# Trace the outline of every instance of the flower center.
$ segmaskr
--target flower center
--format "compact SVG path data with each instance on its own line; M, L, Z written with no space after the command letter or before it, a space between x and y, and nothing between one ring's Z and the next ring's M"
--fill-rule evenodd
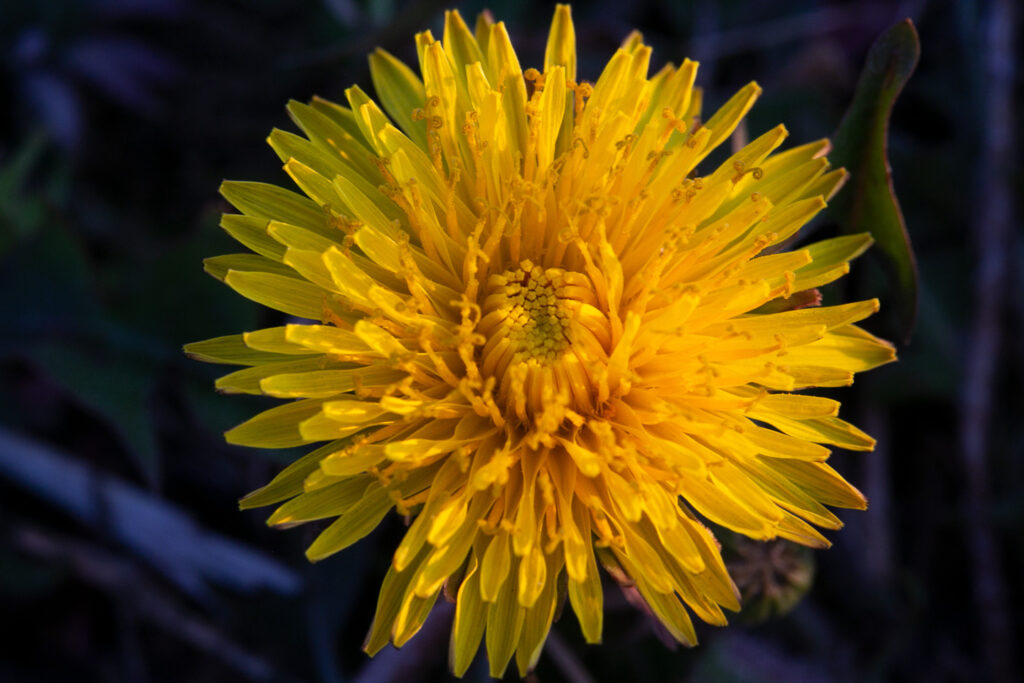
M594 337L580 321L593 319L597 309L591 279L582 273L555 268L544 268L525 259L517 267L490 277L477 330L486 340L479 357L480 372L495 382L497 404L506 419L522 425L538 438L555 433L564 420L576 418L593 410L590 371L596 372L596 362L605 352L593 353Z
M570 344L569 315L561 295L565 285L564 271L552 268L545 270L524 260L517 269L506 271L490 280L490 294L485 301L483 314L495 313L513 351L511 361L533 361L545 365L557 360Z

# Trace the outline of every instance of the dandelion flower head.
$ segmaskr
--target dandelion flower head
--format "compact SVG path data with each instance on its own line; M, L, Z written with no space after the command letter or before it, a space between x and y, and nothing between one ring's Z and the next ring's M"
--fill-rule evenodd
M601 640L603 605L600 564L630 579L655 616L683 644L697 642L690 614L720 626L740 602L707 521L758 540L781 538L818 548L829 543L815 527L837 529L842 523L826 506L864 508L864 497L825 462L831 446L868 451L873 440L837 416L839 403L800 390L849 385L855 374L894 359L892 347L854 324L878 310L877 300L822 307L798 307L815 289L844 275L871 238L848 235L787 251L782 248L841 185L846 172L828 168L826 140L778 151L788 134L783 125L764 133L713 168L704 160L731 136L761 91L751 82L705 120L692 60L648 74L651 50L636 33L628 38L593 84L578 80L573 27L568 6L557 7L542 67L522 70L504 25L483 15L472 31L456 11L447 13L441 41L424 31L416 36L420 75L381 49L369 58L379 105L357 86L346 90L347 106L320 99L287 106L302 135L276 130L268 137L299 193L260 183L225 182L221 192L242 213L223 216L223 228L252 252L208 259L207 270L244 296L293 317L288 324L188 345L197 359L246 366L217 380L219 390L289 399L227 432L230 443L273 449L325 442L241 502L244 507L280 504L268 522L278 527L331 518L306 554L316 561L359 541L394 510L410 523L387 571L365 649L372 655L390 642L399 647L417 632L442 592L456 603L449 658L460 676L484 642L492 675L501 676L514 654L521 675L535 665L561 600L567 598L588 643Z

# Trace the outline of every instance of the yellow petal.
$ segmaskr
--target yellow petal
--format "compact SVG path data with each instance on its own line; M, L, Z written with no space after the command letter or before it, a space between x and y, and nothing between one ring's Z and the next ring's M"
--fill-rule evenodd
M219 363L252 366L289 360L288 356L278 353L255 349L247 345L242 334L225 336L188 344L183 347L186 354L192 359L210 363Z
M525 608L520 605L516 597L517 587L515 581L505 581L495 601L487 607L485 639L491 677L501 678L517 644L525 619ZM512 571L517 575L519 561L516 557L513 561Z
M229 270L223 281L240 294L256 302L291 315L303 318L317 320L321 318L325 308L324 300L327 295L322 289L307 281L288 276L263 272L249 272Z
M484 633L487 607L480 597L479 564L474 554L471 558L467 574L460 587L457 595L455 616L451 634L449 654L450 667L455 676L462 677L474 659Z
M570 603L577 617L586 642L593 644L601 642L603 626L603 591L592 545L588 543L585 549L587 563L586 576L581 582L570 577L568 581L568 592ZM575 518L585 538L590 538L590 527L585 515L581 514Z
M518 592L517 597L520 605L527 608L533 607L543 591L547 577L547 566L545 555L539 546L533 546L521 560L519 564L518 581Z
M248 509L273 504L297 495L303 492L303 482L307 476L318 469L321 461L326 456L343 448L348 443L342 439L328 444L309 453L292 463L275 476L272 481L242 498L239 502L240 509Z
M538 599L526 612L516 652L517 667L521 677L534 668L538 660L547 636L550 630L556 607L557 591L557 577L561 570L561 563L558 554L545 555L546 568L545 572L548 578Z
M366 471L373 467L378 465L385 459L382 447L376 444L368 444L360 446L354 446L334 453L323 459L320 463L320 468L324 474L333 477L349 477ZM334 423L329 430L322 427L322 434L310 428L309 421L305 421L301 427L303 434L312 440L328 437L332 434L355 434L362 430L366 425L341 427Z
M338 516L345 513L362 498L373 479L367 475L352 477L311 492L301 494L278 508L267 520L268 526L288 526L304 522Z
M297 273L292 269L281 263L257 254L230 254L204 259L204 270L217 279L223 281L229 271L267 273L288 277L297 277Z
M321 229L326 223L326 218L321 209L316 203L306 197L273 185L255 182L225 181L220 188L220 193L234 206L248 216L277 220L312 230Z
M378 48L369 58L370 71L374 87L385 110L410 138L422 147L426 148L426 131L424 123L413 120L413 110L424 106L426 98L423 83L409 67L382 48Z
M268 219L264 218L237 214L224 214L221 218L220 226L235 239L253 251L266 257L275 260L280 261L284 251L281 245L267 234Z
M491 540L484 554L480 571L479 582L481 597L485 602L492 603L498 598L500 588L507 579L512 563L508 534L499 532Z
M225 437L226 441L231 444L264 448L286 448L310 443L299 433L299 423L319 413L323 400L307 399L284 404L267 410L226 432Z
M745 86L728 100L711 118L706 121L705 125L711 132L711 137L707 145L710 150L728 138L762 92L760 86L754 81Z
M395 504L386 490L378 484L371 483L360 500L345 513L320 533L305 553L309 561L318 561L345 548L359 540L376 528L387 513Z
M424 550L413 560L405 571L398 571L393 566L389 568L384 578L378 598L375 615L369 632L363 645L363 650L372 657L388 644L393 625L401 607L409 585L419 566L426 558L427 554Z
M560 4L556 7L549 34L545 51L544 66L544 73L549 72L553 66L563 66L565 71L565 78L572 81L576 81L576 54L575 35L570 6L566 4Z

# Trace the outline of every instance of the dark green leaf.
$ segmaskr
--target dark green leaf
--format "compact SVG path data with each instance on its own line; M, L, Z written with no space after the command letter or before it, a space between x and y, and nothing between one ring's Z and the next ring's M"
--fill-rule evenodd
M845 233L871 232L894 280L902 337L907 341L916 321L918 277L916 263L900 207L894 192L887 150L888 125L894 102L918 64L920 46L916 30L912 22L908 19L893 26L878 39L870 50L852 102L833 138L834 149L829 158L838 166L845 166L851 173L850 187L838 195L833 203L837 220Z

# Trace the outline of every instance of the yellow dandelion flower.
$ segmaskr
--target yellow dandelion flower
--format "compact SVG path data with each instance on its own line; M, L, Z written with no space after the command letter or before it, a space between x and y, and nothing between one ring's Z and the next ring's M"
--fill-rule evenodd
M602 638L600 563L629 578L667 629L682 643L696 643L689 612L712 624L726 624L722 609L738 610L738 596L705 519L756 539L783 538L819 548L829 543L812 525L836 530L842 524L825 506L864 508L865 499L825 463L831 446L869 451L873 439L837 417L838 402L794 391L849 385L855 373L894 360L893 347L853 324L877 311L878 301L791 310L798 296L841 277L871 241L868 235L839 237L789 252L779 248L822 208L846 175L828 167L825 140L774 153L788 135L783 125L766 132L712 170L700 165L731 134L761 92L752 82L703 123L693 61L647 76L651 50L636 33L625 41L594 84L578 81L573 27L568 6L557 7L542 69L521 69L504 25L482 16L471 31L457 12L447 13L442 41L425 32L415 36L422 77L382 49L370 56L371 73L383 110L357 86L346 90L348 107L319 99L287 106L305 137L275 129L268 139L302 194L259 183L225 182L221 192L242 213L223 216L223 228L255 253L210 258L206 269L242 295L304 321L188 345L197 359L248 366L218 380L219 390L291 399L227 432L230 443L269 448L326 442L241 502L243 508L281 503L268 522L279 527L333 517L306 553L314 561L346 548L373 530L393 509L411 521L384 581L365 651L403 645L420 628L443 588L457 599L450 662L461 676L484 640L492 674L500 677L514 654L523 675L539 656L561 596L567 595L588 643Z

